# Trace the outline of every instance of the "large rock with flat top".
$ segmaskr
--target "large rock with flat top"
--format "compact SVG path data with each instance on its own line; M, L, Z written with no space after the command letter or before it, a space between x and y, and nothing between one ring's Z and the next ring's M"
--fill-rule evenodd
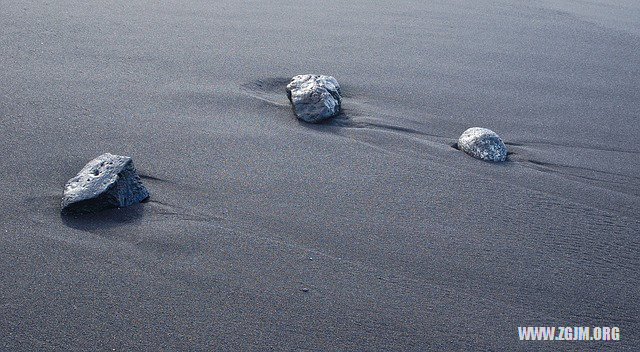
M336 79L330 76L322 75L307 75L298 75L292 78L291 82L287 85L286 89L288 97L292 104L294 112L298 118L304 121L312 123L316 123L337 115L340 111L341 105L340 87Z
M63 212L93 212L108 208L125 207L138 203L149 197L149 192L142 183L131 158L126 156L113 155L107 152L92 160L74 177L67 182L64 189L62 204Z
M507 150L505 145L500 137L494 132L488 129L479 127L472 127L463 132L458 141L458 147L459 149L476 158L487 161L498 162L506 161Z

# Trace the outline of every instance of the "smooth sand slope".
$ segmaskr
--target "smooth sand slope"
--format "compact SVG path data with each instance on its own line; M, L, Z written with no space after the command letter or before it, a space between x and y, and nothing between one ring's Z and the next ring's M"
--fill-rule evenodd
M355 351L410 350L633 350L638 347L640 216L640 14L635 2L423 1L176 1L0 1L0 171L0 350L351 350ZM147 203L86 217L60 216L61 187L88 161L104 152L132 156L152 198ZM284 88L290 77L304 72L336 76L342 87L344 114L329 122L315 126L299 122L292 113ZM518 325L620 326L620 342L524 343L517 340ZM451 147L463 131L474 125L493 129L504 139L511 154L503 165L479 161Z

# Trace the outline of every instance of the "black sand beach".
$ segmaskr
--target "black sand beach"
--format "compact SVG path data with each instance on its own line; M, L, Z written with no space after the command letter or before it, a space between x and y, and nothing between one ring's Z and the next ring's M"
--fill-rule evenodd
M639 343L640 156L640 5L634 1L321 1L120 1L0 1L0 170L0 351L312 350L317 351L423 351L636 350ZM131 156L152 196L146 203L87 216L61 216L62 186L88 161L105 152ZM302 73L332 74L342 85L344 114L315 126L296 121L284 91L289 78ZM519 342L517 326L620 326L620 341ZM510 151L507 162L498 164L479 161L451 147L463 131L472 126L488 127L501 135Z

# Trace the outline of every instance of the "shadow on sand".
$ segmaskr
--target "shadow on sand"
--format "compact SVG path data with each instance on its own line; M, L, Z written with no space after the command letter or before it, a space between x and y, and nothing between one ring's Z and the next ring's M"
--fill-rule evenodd
M134 224L139 222L144 214L145 210L144 202L124 208L119 208L109 209L91 213L74 213L62 212L60 215L62 222L67 226L78 230L92 232L111 229L128 224Z

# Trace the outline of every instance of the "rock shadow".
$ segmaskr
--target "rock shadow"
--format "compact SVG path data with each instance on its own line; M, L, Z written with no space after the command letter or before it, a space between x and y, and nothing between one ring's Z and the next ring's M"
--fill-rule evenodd
M111 229L126 225L139 223L145 212L145 204L148 199L142 202L128 207L108 209L96 212L87 213L67 212L60 212L61 221L68 227L83 231L92 232Z

